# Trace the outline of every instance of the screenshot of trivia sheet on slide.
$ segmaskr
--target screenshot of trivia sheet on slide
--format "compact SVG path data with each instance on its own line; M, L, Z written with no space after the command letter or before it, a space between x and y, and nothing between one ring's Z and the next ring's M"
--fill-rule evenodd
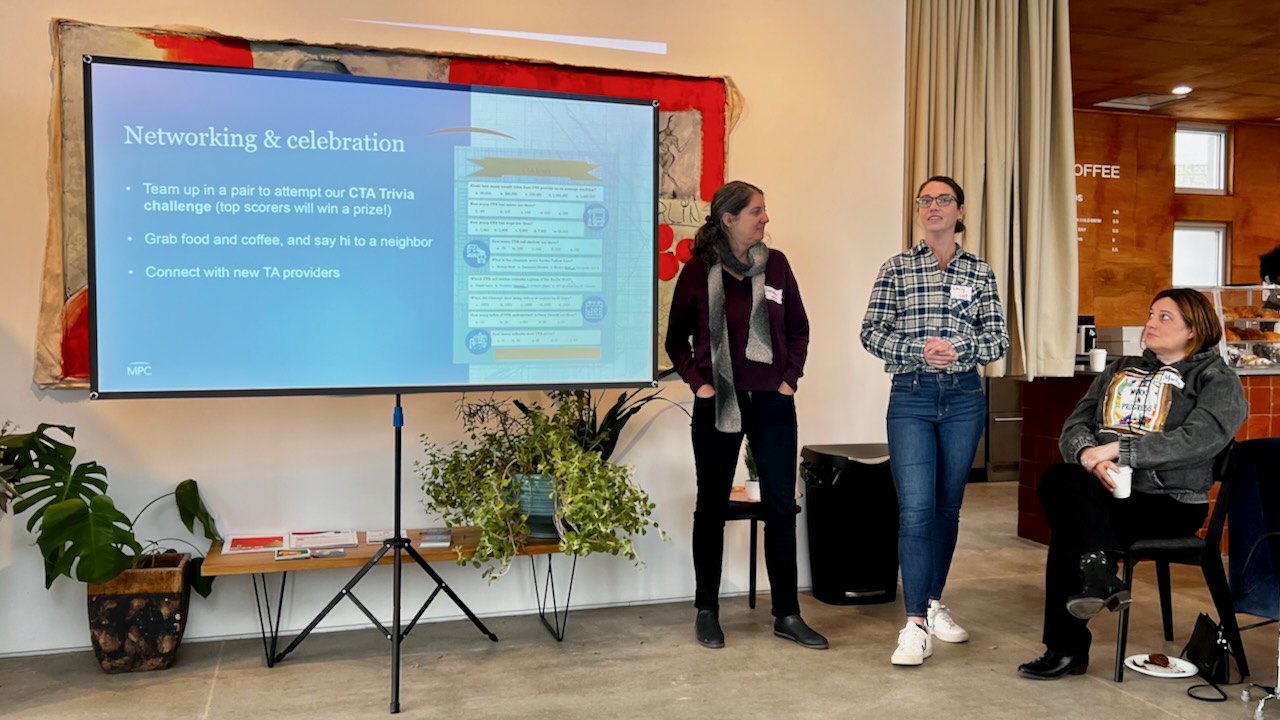
M332 80L325 76L201 70L183 66L99 62L90 69L87 92L97 379L100 391L139 391L503 385L642 381L652 377L654 228L653 149L654 108L647 104L485 91L456 86Z

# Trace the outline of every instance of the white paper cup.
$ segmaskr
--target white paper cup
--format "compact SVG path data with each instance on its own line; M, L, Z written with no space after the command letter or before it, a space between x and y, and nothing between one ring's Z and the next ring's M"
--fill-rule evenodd
M1091 371L1096 372L1100 372L1105 369L1107 360L1107 351L1103 348L1095 348L1089 351L1089 366Z
M761 496L760 485L758 481L746 481L745 486L746 496L748 501L757 502L761 501Z
M1120 499L1124 499L1130 497L1132 488L1132 467L1120 465L1117 470L1109 470L1108 473L1116 487L1112 490L1113 497Z

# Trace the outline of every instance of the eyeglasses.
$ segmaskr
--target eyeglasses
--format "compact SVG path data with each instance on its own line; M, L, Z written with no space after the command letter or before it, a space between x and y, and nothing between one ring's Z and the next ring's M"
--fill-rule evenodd
M956 196L949 194L945 194L936 196L923 195L915 198L915 204L920 208L928 208L934 201L940 207L947 207L957 200Z

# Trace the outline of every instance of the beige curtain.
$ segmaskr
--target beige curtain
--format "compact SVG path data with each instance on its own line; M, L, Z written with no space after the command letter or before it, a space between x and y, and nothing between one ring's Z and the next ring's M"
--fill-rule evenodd
M952 175L966 190L966 248L988 260L997 275L1012 342L1008 356L987 368L988 376L1066 376L1073 372L1078 288L1073 136L1067 0L911 0L908 12L906 165L904 197L910 197L929 175ZM904 201L908 246L915 236L914 214Z

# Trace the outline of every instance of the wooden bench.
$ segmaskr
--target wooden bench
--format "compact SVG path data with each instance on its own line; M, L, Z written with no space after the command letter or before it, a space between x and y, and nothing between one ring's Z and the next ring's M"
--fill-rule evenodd
M276 561L272 552L223 554L221 541L212 545L202 566L202 575L213 577L247 575L252 577L263 645L268 667L272 667L290 653L343 598L351 600L389 640L392 634L351 591L371 567L364 567L377 555L383 552L376 565L392 565L395 555L381 543L368 544L365 532L358 532L358 546L344 548L344 555L336 557L312 557L296 560ZM338 569L362 568L292 642L285 650L278 651L282 605L289 573ZM534 577L534 588L542 623L558 641L563 641L576 562L574 558L563 610L558 606L550 556L559 552L559 540L535 539L530 541L516 554L529 556ZM410 546L427 562L458 562L460 547L463 558L469 558L475 553L479 532L476 528L453 528L450 548L417 548L424 532L420 529L405 530ZM485 635L496 643L497 639L428 565L422 567L438 585L402 632L402 637L409 633L438 594L444 591ZM548 556L545 587L539 589L535 556ZM267 582L268 574L280 574L280 580L274 613ZM547 617L549 593L554 625ZM414 558L402 556L402 564L414 565Z

